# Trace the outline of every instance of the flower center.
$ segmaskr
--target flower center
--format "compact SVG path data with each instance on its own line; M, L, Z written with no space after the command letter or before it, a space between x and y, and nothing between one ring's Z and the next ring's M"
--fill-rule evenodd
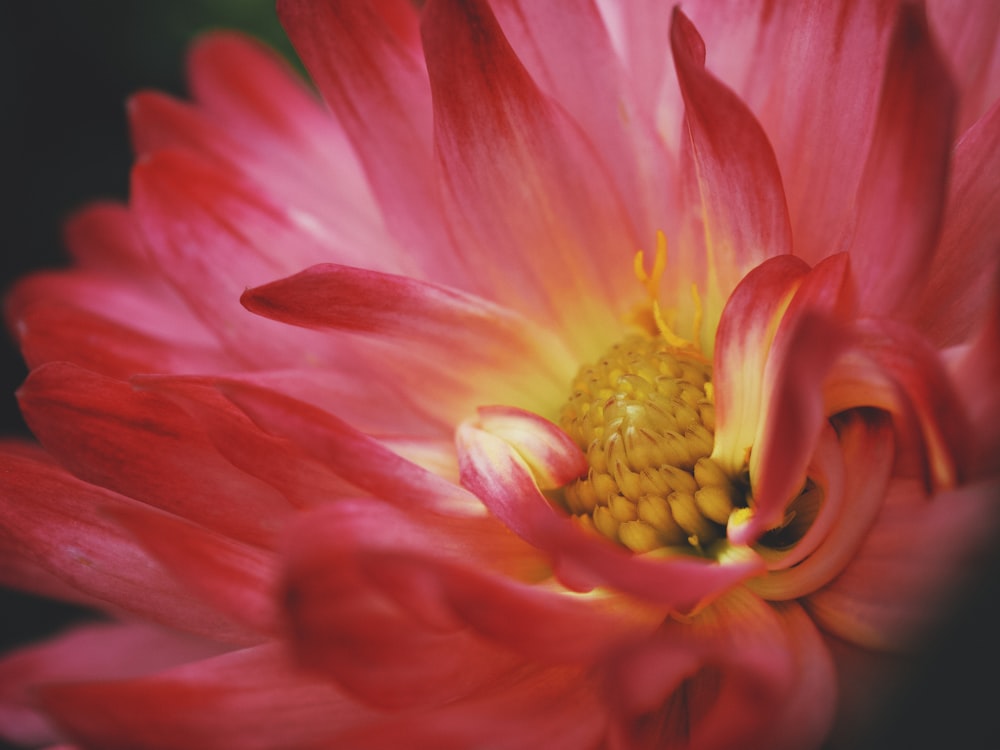
M639 553L669 547L701 552L709 545L725 536L726 522L734 509L746 505L745 492L710 459L714 437L714 408L710 364L700 353L668 343L663 336L634 335L613 346L598 362L581 368L572 384L572 394L561 411L560 426L586 454L590 466L587 476L563 488L560 503L581 523Z

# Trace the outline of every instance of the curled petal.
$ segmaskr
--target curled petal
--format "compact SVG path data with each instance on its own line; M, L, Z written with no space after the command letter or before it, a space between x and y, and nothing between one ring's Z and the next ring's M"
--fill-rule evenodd
M787 600L802 597L829 583L850 563L879 512L893 466L894 453L891 426L885 416L876 412L860 415L854 411L837 420L839 442L833 447L838 465L826 468L825 498L818 518L799 544L806 545L815 528L824 528L825 532L814 549L802 550L811 553L804 561L799 554L788 560L780 570L771 570L768 575L748 582L748 587L764 598L771 600Z
M581 529L568 518L558 513L542 495L528 465L513 445L478 426L465 424L456 432L462 482L481 499L491 512L524 540L543 551L551 560L556 573L566 585L579 590L588 590L596 586L606 585L650 602L670 607L692 606L705 599L711 598L762 569L762 562L748 550L734 550L733 558L724 563L710 563L702 560L683 558L661 559L633 554Z
M780 256L762 264L747 275L729 297L718 328L713 372L714 378L716 414L716 432L712 458L734 475L744 469L758 428L764 384L763 379L768 352L782 316L808 269L804 262L792 256Z

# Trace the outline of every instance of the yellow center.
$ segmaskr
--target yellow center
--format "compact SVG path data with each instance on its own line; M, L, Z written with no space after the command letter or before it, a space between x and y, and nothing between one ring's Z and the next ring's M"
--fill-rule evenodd
M700 551L725 535L725 526L731 511L746 504L743 491L710 459L714 437L714 410L710 364L700 353L668 343L665 337L634 335L613 346L598 362L582 367L572 385L572 394L561 412L560 425L586 454L590 467L587 476L563 488L561 503L583 524L637 552L647 552L664 547Z

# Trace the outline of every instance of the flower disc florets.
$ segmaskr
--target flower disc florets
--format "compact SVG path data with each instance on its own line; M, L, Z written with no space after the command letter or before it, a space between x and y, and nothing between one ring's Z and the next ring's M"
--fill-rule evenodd
M614 345L598 362L581 368L572 384L572 394L561 412L560 425L586 454L590 467L587 475L564 488L562 500L567 510L587 526L639 553L672 546L701 551L725 534L725 525L733 509L745 503L736 484L710 459L714 437L714 409L710 363L700 353L671 346L664 338L634 335Z

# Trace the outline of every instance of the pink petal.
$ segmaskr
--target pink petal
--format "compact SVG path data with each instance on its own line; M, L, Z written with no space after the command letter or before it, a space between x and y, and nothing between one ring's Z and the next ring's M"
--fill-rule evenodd
M791 252L791 233L781 180L773 150L762 128L738 97L705 69L705 45L694 26L679 9L675 9L672 18L670 41L684 102L687 139L697 174L709 267L717 274L707 279L707 293L721 303L747 271L764 259Z
M622 747L688 747L709 750L736 747L817 748L832 724L835 695L833 664L814 626L796 604L774 609L744 590L737 590L713 604L711 609L684 622L668 620L656 636L619 654L609 666L607 697L618 720L615 737Z
M137 164L133 171L131 204L147 242L155 266L192 310L225 344L234 358L255 366L303 365L329 356L330 343L309 332L293 330L248 314L237 301L245 289L311 265L330 256L323 237L312 231L308 221L274 200L265 189L224 166L183 151L161 151Z
M712 458L734 475L743 470L750 453L760 421L764 370L769 350L780 320L808 269L802 261L790 256L779 256L766 262L746 275L730 296L722 315L716 336L713 381L715 392L716 428Z
M637 293L630 262L640 242L592 149L563 113L546 100L508 44L487 3L434 0L423 10L422 29L434 102L435 144L446 195L454 209L456 232L460 244L476 256L477 276L492 287L488 295L565 331L583 360L599 355L601 348L615 339L614 316L626 312Z
M954 581L969 580L981 565L981 556L1000 525L995 501L1000 494L1000 484L995 479L928 496L918 481L901 479L891 483L881 513L851 563L831 584L808 597L806 606L815 620L832 634L868 648L898 650L912 648L945 619L959 592Z
M336 417L307 404L251 384L230 381L220 386L223 392L257 424L268 433L290 440L299 448L351 483L390 502L421 507L435 513L478 515L482 513L481 505L470 493L402 458L385 447L377 440L358 431Z
M1000 36L1000 6L990 0L976 0L959 4L943 0L930 0L927 4L928 19L936 41L950 64L949 69L955 76L961 95L958 123L958 132L962 133L976 121L1000 96L1000 45L996 42Z
M182 411L161 396L136 392L126 383L101 376L68 364L54 363L34 370L18 394L25 419L42 444L78 477L184 517L239 540L266 545L291 513L291 507L279 493L235 468L216 451L197 424Z
M831 252L843 248L854 220L857 189L873 127L889 40L895 18L894 2L853 2L846 0L816 3L752 3L722 0L692 1L682 6L704 39L708 53L707 68L737 93L759 120L774 147L783 182L796 253L812 266ZM631 23L653 48L650 55L662 48L662 32L647 10L635 9ZM670 91L661 93L662 107L669 112Z
M761 570L762 563L753 554L736 554L732 560L719 564L681 557L661 560L633 554L607 540L583 531L567 517L558 513L542 495L528 465L512 444L472 423L459 427L457 438L462 482L481 499L491 512L519 536L551 559L554 570L563 583L577 590L588 590L596 586L610 586L624 593L671 608L681 608L715 596Z
M657 229L668 229L656 223L652 215L670 203L667 195L671 185L666 177L669 173L663 162L665 156L656 145L651 122L638 112L643 103L634 102L629 95L629 82L596 5L591 2L552 2L540 3L522 0L503 0L490 3L504 34L531 77L544 93L558 102L581 128L625 201L627 210L641 237L652 238Z
M916 323L937 345L942 347L968 341L997 287L998 249L1000 245L1000 191L996 190L993 176L1000 173L1000 100L979 121L965 132L955 147L942 235L916 313Z
M430 94L426 74L409 38L399 36L394 30L415 26L415 11L403 0L379 3L357 3L350 0L284 0L278 4L278 14L301 59L356 150L379 204L384 207L387 224L402 246L415 250L415 260L437 279L458 284L466 277L465 262L458 257L446 232L432 169ZM386 16L395 20L395 26L386 25Z
M278 647L265 646L239 651L170 670L159 675L129 680L53 685L41 691L41 702L64 732L85 747L106 750L167 750L178 747L199 748L222 748L237 747L247 750L323 750L337 745L339 735L356 724L371 720L374 713L341 695L327 684L303 675L289 666Z
M67 361L112 377L125 378L135 372L152 371L200 371L225 372L235 364L219 347L211 335L174 300L144 286L126 286L117 278L73 271L58 273L49 272L33 275L19 282L7 299L6 316L30 369L52 361Z
M858 193L858 218L850 251L863 311L878 314L910 309L918 301L915 292L924 283L941 226L957 96L945 67L935 50L922 11L909 4L902 4L891 44L875 130Z
M452 366L461 369L488 366L494 369L506 368L511 359L527 358L552 371L551 379L560 396L574 365L569 355L557 356L558 341L551 341L527 321L511 311L487 301L451 288L417 281L406 277L323 263L285 279L246 291L240 301L251 311L272 319L305 327L321 329L330 328L380 334L404 340L408 347L434 348L439 357L443 351L450 357L468 358L467 363L457 359Z
M23 648L4 657L0 664L0 736L19 745L38 745L56 740L56 730L35 705L35 690L47 683L100 679L125 679L214 655L220 650L217 645L143 624L95 624L82 626L41 644Z
M211 608L205 606L164 572L134 540L105 514L110 510L133 507L133 501L76 479L46 460L33 457L21 451L0 451L0 469L4 490L0 495L0 537L4 537L1 547L16 547L24 557L82 593L86 599L118 613L129 612L176 629L198 634L219 642L249 643L259 641L259 636L220 616Z

